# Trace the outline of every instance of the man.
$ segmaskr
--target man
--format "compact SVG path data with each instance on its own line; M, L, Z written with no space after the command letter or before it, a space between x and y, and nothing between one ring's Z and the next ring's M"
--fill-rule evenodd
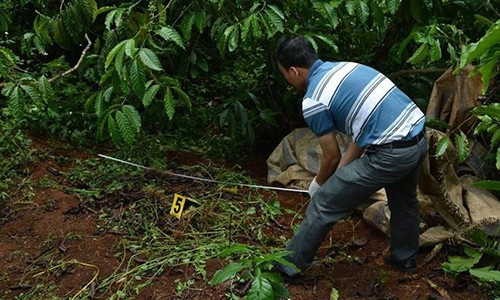
M418 250L419 228L419 215L416 191L418 166L426 155L428 146L424 134L425 117L415 104L385 76L372 68L352 62L324 62L319 59L311 43L303 37L295 36L281 43L276 53L280 71L293 87L305 93L302 103L303 116L309 127L317 135L323 153L318 174L312 181L309 188L311 199L306 211L304 220L287 247L291 254L286 258L299 269L277 263L276 268L288 279L300 277L302 273L311 263L322 241L335 222L344 217L380 188L385 188L391 213L390 223L391 253L383 261L407 273L415 272L415 257ZM336 130L351 136L353 141L343 156L340 151L334 134Z

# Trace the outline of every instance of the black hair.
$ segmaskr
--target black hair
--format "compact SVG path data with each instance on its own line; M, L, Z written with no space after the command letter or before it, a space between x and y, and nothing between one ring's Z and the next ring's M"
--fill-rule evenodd
M278 47L276 53L276 57L280 65L287 69L293 66L295 67L310 68L314 62L318 59L316 52L311 42L302 36L294 36L284 40Z

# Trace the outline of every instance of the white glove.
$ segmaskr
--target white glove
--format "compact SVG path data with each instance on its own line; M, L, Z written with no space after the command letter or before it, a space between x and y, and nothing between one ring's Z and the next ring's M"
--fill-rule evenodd
M308 192L310 196L311 198L313 195L321 186L317 183L316 178L317 177L314 177L310 184L308 190Z

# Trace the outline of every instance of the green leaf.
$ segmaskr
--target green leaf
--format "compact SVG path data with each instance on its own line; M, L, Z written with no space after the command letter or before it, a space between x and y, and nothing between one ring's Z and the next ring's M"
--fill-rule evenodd
M150 86L146 91L142 99L143 106L147 108L151 103L154 99L157 93L160 88L160 86L159 84L155 84L155 85Z
M251 23L253 38L254 36L257 40L258 39L262 37L262 30L259 24L257 17L257 15L253 14L252 14L250 18L251 18Z
M283 20L285 20L285 17L283 13L277 6L273 5L267 5L267 7L269 7L277 16Z
M2 58L3 57L8 63L12 65L16 65L17 61L17 59L14 53L10 49L0 46L0 58Z
M450 145L451 143L449 136L448 136L441 138L437 143L436 147L436 151L435 155L439 158L443 156Z
M108 31L111 30L111 25L114 19L115 14L117 13L117 10L112 10L106 15L105 22L105 27Z
M174 89L174 90L181 99L185 101L184 102L189 109L191 109L192 105L191 100L187 94L179 87L176 86L172 88Z
M108 54L106 58L105 64L105 68L107 69L113 61L115 58L118 52L124 51L124 46L128 41L129 40L124 40L122 41L116 45L114 47Z
M468 158L470 150L469 146L469 142L465 134L461 131L460 130L460 134L456 134L455 137L455 146L457 153L458 163L462 163Z
M195 25L201 34L203 31L203 30L207 24L206 13L203 11L198 11L195 16L195 21L194 19Z
M124 46L125 52L125 53L128 57L133 58L135 55L137 51L137 50L135 46L135 40L133 39L128 39Z
M482 256L482 253L474 250L464 246L464 251L467 257L457 256L450 256L447 261L442 264L444 271L449 272L455 274L468 271L477 263L478 263Z
M192 26L193 28L195 18L195 14L193 13L192 13L183 18L183 19L180 25L181 29L181 31L186 41L189 41L191 38Z
M175 104L172 93L170 88L167 88L164 95L164 103L165 111L170 121L171 119L172 121L175 111Z
M267 16L269 17L268 20L269 20L272 27L274 27L275 31L271 31L274 33L270 34L269 32L268 35L269 37L273 35L276 31L280 32L284 32L284 27L283 20L279 14L278 14L272 9L271 9L269 5L264 11Z
M25 85L21 85L21 87L26 93L35 103L39 103L42 102L42 97L39 91L35 88L31 86Z
M399 7L401 1L399 0L388 0L387 3L387 7L389 8L389 12L393 15L397 12L397 10Z
M220 254L219 256L223 258L236 254L244 253L248 252L252 250L249 246L242 244L234 244L229 247L225 248Z
M340 299L340 295L338 290L336 288L332 287L330 295L330 300L336 300Z
M498 129L493 133L491 141L491 147L493 148L500 144L500 128Z
M483 268L477 269L470 269L469 272L472 275L478 278L480 281L485 282L489 282L500 283L500 271L494 270L493 271L491 266L488 266Z
M408 60L408 62L414 65L418 65L424 62L425 59L428 53L429 48L428 44L422 44Z
M141 99L144 97L145 89L146 78L145 77L145 73L142 67L142 66L139 65L137 60L134 60L131 65L129 73L130 73L131 86L137 97Z
M115 145L119 145L121 141L121 136L117 125L112 115L109 115L107 120L108 126L108 131L110 136L112 140Z
M247 297L248 300L259 300L266 299L271 300L275 299L275 297L270 281L262 275L260 269L256 269L256 273L253 281L251 287L248 292Z
M238 46L238 33L235 33L235 30L236 32L238 28L237 25L231 25L225 29L223 35L225 36L222 38L226 41L225 44L227 43L228 44L228 48L230 52L235 50Z
M336 44L333 40L328 37L321 35L315 35L315 37L322 41L329 46L334 53L338 53L339 52L338 48Z
M500 57L500 51L496 51L492 56L488 62L485 62L481 61L481 64L479 68L482 78L483 85L482 90L482 94L485 94L489 87L490 83L491 75L494 74L494 68L498 65Z
M137 110L133 106L129 105L124 105L122 108L123 114L127 117L129 124L133 125L135 129L136 133L139 133L141 128L141 119L140 115Z
M285 288L281 282L270 281L274 295L279 299L289 299L290 297L288 290Z
M8 106L9 110L11 111L12 115L18 119L22 118L23 113L22 96L20 93L19 88L16 86L9 95Z
M484 106L475 107L473 110L474 114L479 115L484 115L489 116L493 118L495 118L500 121L500 105L491 105L487 106L483 105Z
M498 20L485 34L484 36L480 38L478 42L469 45L463 48L462 53L460 60L460 68L464 68L467 64L471 62L475 59L478 58L490 49L500 42L500 20Z
M432 44L431 42L430 53L430 57L431 61L438 61L441 59L442 55L441 47L440 42L439 40L433 40Z
M240 263L236 262L237 263L231 263L221 270L216 271L211 280L209 283L212 285L217 285L225 281L234 277L237 273L246 268L247 268L247 265L245 264Z
M114 87L112 86L110 86L102 93L104 102L109 103L111 102L111 98L114 90Z
M444 121L440 119L426 119L426 126L431 128L439 130L444 132L445 130L449 128L449 124Z
M496 167L499 171L500 169L500 146L497 150L496 159Z
M144 65L153 70L160 71L164 70L163 69L161 65L160 61L156 55L153 51L147 48L141 48L139 52L139 56Z
M122 111L117 111L115 116L117 125L118 128L121 136L126 143L130 145L131 144L135 141L136 136L136 132L135 128L129 121Z
M484 180L474 183L474 187L482 189L497 191L500 191L500 181L490 180Z
M163 26L158 29L155 32L165 40L168 41L172 41L176 44L183 49L185 49L184 41L177 31L171 27L167 26Z

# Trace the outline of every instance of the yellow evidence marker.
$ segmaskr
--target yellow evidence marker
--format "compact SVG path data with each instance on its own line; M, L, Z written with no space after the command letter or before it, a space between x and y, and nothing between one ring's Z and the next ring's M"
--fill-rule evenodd
M170 212L170 214L180 219L184 210L184 208L186 204L186 200L188 200L194 203L199 205L199 203L198 202L194 200L178 194L175 194Z

